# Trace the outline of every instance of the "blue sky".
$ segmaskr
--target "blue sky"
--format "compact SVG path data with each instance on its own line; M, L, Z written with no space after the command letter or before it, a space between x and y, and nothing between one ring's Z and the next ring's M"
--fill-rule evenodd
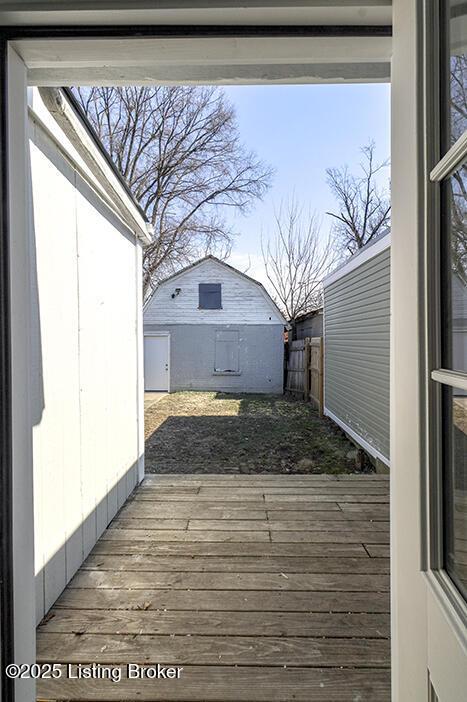
M231 216L231 220L239 234L235 241L230 263L245 271L250 259L249 274L264 281L260 251L261 230L266 235L272 224L274 208L278 209L281 202L294 196L306 210L315 211L322 220L322 231L324 235L329 231L330 218L325 215L326 210L335 209L335 202L326 182L325 170L329 167L339 167L346 164L352 171L357 169L361 158L360 147L375 140L377 160L384 160L390 156L390 86L386 84L344 85L261 86L226 87L225 91L236 110L241 137L244 143L275 168L274 183L263 202L257 204L248 216ZM389 179L389 172L385 172L384 179Z

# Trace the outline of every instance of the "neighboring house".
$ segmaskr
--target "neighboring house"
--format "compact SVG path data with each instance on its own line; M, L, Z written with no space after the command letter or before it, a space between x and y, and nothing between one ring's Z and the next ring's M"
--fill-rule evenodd
M284 328L286 321L262 285L248 276L213 256L207 256L161 282L144 307L145 363L145 390L165 391L188 390L208 390L259 393L283 393Z
M306 338L321 337L323 336L323 307L317 309L301 315L294 320L290 320L290 324L292 329L292 340L301 340Z
M325 356L324 381L325 413L372 456L389 466L390 452L390 250L391 236L388 232L365 247L323 280L324 292L324 344Z
M142 247L150 241L144 218L119 175L110 164L69 94L59 89L30 90L28 123L29 143L28 160L21 176L29 186L30 209L26 220L29 225L31 309L28 352L31 364L29 385L32 432L36 621L40 620L63 589L144 473L142 361Z

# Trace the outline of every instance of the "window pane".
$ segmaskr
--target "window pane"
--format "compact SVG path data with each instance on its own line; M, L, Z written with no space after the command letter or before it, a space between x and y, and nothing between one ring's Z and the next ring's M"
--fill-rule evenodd
M443 184L443 213L442 240L443 262L443 303L442 308L444 337L442 366L448 369L467 372L467 167L464 165L448 179Z
M446 5L448 32L447 50L449 59L449 75L446 82L449 86L447 90L448 94L442 98L448 113L448 128L445 136L444 151L448 150L457 139L461 136L467 128L467 8L464 0L447 0Z
M210 283L208 284L199 284L199 307L202 309L221 309L221 284L214 284Z
M449 387L445 387L445 414L445 511L445 567L455 584L467 600L467 391Z

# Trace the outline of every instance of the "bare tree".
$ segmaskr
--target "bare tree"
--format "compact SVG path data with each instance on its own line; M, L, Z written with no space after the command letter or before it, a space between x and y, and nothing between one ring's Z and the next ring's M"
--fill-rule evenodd
M265 242L262 238L261 244L264 266L275 300L288 320L294 320L300 315L317 308L322 304L322 279L327 274L335 259L332 249L332 241L330 237L323 242L320 235L320 227L315 215L307 215L295 200L285 206L282 205L275 217L275 231Z
M376 236L384 231L390 225L390 201L388 191L379 187L376 179L380 171L389 165L388 160L380 163L375 163L375 144L371 142L366 146L362 148L363 160L360 165L361 175L350 174L347 166L340 168L330 168L326 170L327 181L337 201L339 212L326 212L336 220L332 230L336 246L340 252L345 251L351 254L355 253Z
M452 271L464 285L467 285L467 168L464 164L454 172L448 182L451 210L450 233ZM451 106L450 123L450 134L449 145L452 146L462 135L467 127L467 59L464 54L451 56L450 69L450 102Z
M233 107L227 101L221 89L215 88L158 86L154 87L116 87L78 88L75 92L89 120L155 229L154 242L145 250L143 278L146 293L165 275L206 253L214 253L222 257L228 255L233 235L223 216L226 207L234 207L243 212L247 211L254 201L263 197L270 184L272 171L241 143Z
M450 226L449 230L450 234L451 263L452 271L465 286L467 286L467 169L464 165L453 174L448 185L451 209Z
M453 145L457 139L461 137L467 126L467 57L463 54L451 56L450 65L450 131L450 142L449 147Z

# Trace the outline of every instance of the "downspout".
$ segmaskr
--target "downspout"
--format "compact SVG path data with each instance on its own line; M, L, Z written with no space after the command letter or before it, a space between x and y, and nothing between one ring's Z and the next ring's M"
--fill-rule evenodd
M61 89L57 88L39 87L39 93L47 109L76 150L100 185L122 219L127 223L144 245L149 244L152 240L152 226L145 220L136 207L128 206L129 197L116 175L112 171L103 155L99 152L79 117L70 105Z

